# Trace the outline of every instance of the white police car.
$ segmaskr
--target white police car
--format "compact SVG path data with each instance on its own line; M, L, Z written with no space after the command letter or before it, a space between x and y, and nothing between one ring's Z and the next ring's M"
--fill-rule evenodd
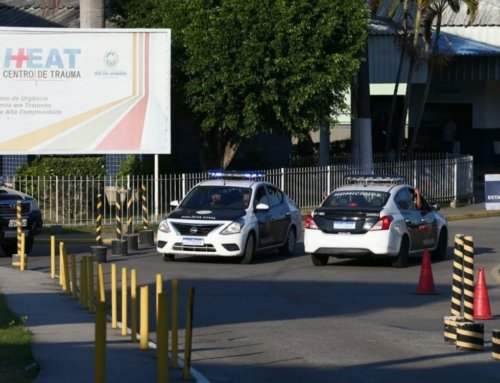
M160 222L157 234L157 251L162 253L165 261L173 261L176 255L197 255L239 257L241 262L247 264L251 262L255 253L259 251L278 249L282 255L290 255L294 253L298 236L301 232L301 218L300 211L284 192L272 184L259 180L265 175L255 173L213 171L209 173L214 179L199 183L180 201L172 201L171 205L177 207L168 216Z
M321 266L326 264L330 256L339 258L374 257L391 257L395 267L407 267L409 254L418 253L429 250L433 259L444 259L446 255L448 235L446 219L438 212L439 205L431 206L422 196L419 208L414 201L414 190L412 186L403 184L404 178L391 176L346 176L347 184L335 190L305 219L304 244L305 252L310 254L314 265Z

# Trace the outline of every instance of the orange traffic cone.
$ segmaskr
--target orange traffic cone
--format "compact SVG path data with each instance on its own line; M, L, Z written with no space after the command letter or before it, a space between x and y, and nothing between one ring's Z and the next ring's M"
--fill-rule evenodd
M479 268L478 281L475 287L474 294L473 311L474 315L474 319L485 320L494 319L491 313L486 283L485 281L484 268Z
M434 288L434 284L431 265L430 258L430 254L428 250L425 250L423 254L422 262L419 281L417 292L417 294L435 294Z

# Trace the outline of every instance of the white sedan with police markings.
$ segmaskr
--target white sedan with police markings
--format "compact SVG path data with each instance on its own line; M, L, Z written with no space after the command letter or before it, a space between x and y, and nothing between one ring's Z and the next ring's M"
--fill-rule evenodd
M346 178L347 184L333 191L306 219L304 235L304 244L305 252L311 255L313 264L319 266L326 264L330 256L341 258L371 257L375 258L390 257L395 267L407 267L409 255L429 250L433 259L442 259L446 256L448 235L446 219L438 212L440 206L429 204L412 186L403 184L404 178L391 176L350 176ZM417 194L419 199L415 200Z
M173 261L176 255L203 255L233 257L239 257L242 263L251 263L256 252L278 249L282 255L292 255L295 251L298 236L301 231L301 220L300 211L284 192L272 184L261 180L263 174L236 172L219 172L208 172L214 179L202 182L195 186L180 203L174 201L170 204L176 207L169 215L160 222L157 235L157 251L162 253L165 261Z

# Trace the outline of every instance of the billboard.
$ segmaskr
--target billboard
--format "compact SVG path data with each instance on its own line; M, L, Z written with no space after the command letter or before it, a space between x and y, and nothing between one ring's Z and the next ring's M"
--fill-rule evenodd
M0 43L0 154L166 154L170 154L170 52L171 34L169 29L67 29L31 28L2 28Z

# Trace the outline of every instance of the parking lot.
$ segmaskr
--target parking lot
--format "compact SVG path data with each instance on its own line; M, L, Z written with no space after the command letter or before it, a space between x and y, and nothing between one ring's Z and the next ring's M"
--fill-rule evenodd
M446 344L443 339L443 318L450 314L451 278L453 255L449 247L447 260L431 264L436 294L416 295L421 267L420 258L412 258L408 268L396 269L384 261L365 261L333 260L325 267L314 267L300 244L295 256L285 259L276 252L258 255L254 264L244 265L219 258L181 257L174 262L164 262L154 248L143 248L126 256L109 256L105 268L108 279L110 262L116 262L117 266L138 269L138 285L149 284L154 288L155 274L161 273L167 286L170 279L180 280L181 303L185 300L187 286L194 286L196 291L192 364L194 368L212 382L398 382L402 379L409 382L468 381L497 382L500 363L491 358L491 330L499 327L498 320L484 321L484 351L458 351L454 345ZM498 217L450 222L450 247L456 233L473 235L475 245L475 270L485 267L489 295L493 315L500 313L499 280L493 274L498 264L497 247ZM49 247L45 244L36 244L29 262L29 269L49 273ZM89 255L89 245L68 245L68 254ZM2 257L1 265L8 265L10 260Z

